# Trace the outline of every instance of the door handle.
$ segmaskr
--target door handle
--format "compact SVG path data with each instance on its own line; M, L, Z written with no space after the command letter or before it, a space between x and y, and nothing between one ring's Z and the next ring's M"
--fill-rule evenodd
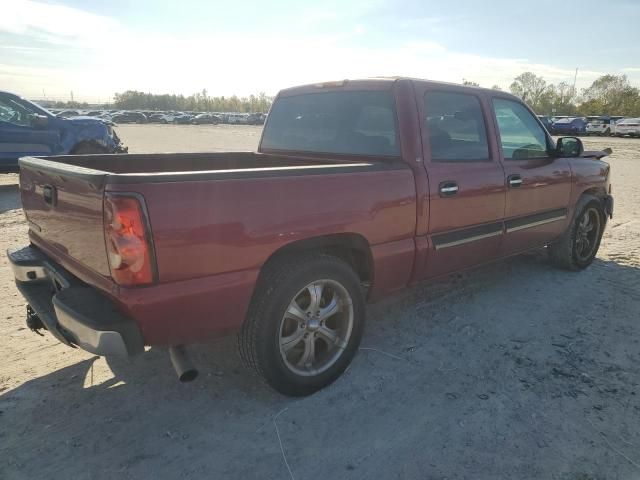
M516 188L521 186L523 182L521 175L517 174L513 174L508 177L508 183L509 187Z
M455 181L444 181L439 184L439 193L441 197L447 197L457 195L459 188Z
M54 187L50 185L44 185L43 188L43 198L45 203L52 206L55 206L57 199L56 191L55 187Z

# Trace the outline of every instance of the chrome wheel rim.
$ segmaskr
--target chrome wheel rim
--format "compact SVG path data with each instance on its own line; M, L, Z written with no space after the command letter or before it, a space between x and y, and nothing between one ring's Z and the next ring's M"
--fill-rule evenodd
M354 316L352 299L345 287L333 280L325 279L312 282L299 291L290 302L279 326L277 339L282 360L290 371L300 376L314 376L322 373L334 365L347 347L353 328Z
M601 220L599 212L594 208L588 208L580 218L578 224L575 245L575 252L577 259L582 261L587 260L594 254L597 244Z

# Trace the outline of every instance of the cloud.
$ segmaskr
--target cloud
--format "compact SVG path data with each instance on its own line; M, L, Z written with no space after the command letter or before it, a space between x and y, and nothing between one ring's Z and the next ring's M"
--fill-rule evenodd
M622 68L621 71L625 72L636 73L640 73L640 67L624 67L626 68Z
M75 42L89 40L97 36L111 34L120 28L118 22L111 18L97 15L67 6L42 3L30 0L11 0L2 6L2 15L0 15L0 31L30 37L50 43L71 45Z

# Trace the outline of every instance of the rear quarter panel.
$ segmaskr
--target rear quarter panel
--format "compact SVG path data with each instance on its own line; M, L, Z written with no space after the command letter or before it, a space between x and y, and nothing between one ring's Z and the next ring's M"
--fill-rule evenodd
M393 170L211 181L194 181L107 186L110 191L134 191L143 195L147 204L156 251L160 282L178 281L242 270L259 268L277 249L291 242L321 235L349 232L360 233L372 246L412 237L415 227L415 187L411 170L400 168Z
M121 288L116 297L122 308L137 320L147 344L172 344L202 341L237 329L242 325L261 267L274 252L291 242L335 233L358 233L370 243L375 270L374 287L370 295L371 300L407 285L412 270L415 250L416 195L412 171L405 167L391 170L213 181L182 181L176 182L108 185L110 191L134 191L143 195L148 209L156 253L160 284L147 288Z

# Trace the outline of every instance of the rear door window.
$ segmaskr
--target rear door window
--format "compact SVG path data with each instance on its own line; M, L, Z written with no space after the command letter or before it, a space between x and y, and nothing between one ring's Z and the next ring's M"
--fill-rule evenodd
M447 92L432 91L425 94L426 127L432 161L440 162L463 161L489 161L489 152L484 118L480 101L475 95Z
M261 145L264 149L340 154L399 156L400 150L398 141L394 100L389 91L341 91L306 94L278 98L270 110Z

